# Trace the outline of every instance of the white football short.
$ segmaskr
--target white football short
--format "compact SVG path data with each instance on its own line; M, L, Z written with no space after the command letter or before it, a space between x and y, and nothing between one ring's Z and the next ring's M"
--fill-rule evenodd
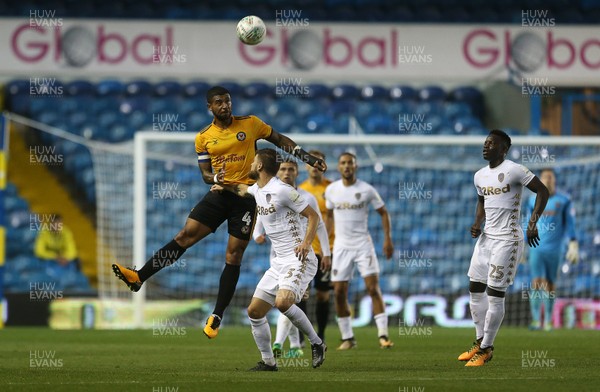
M522 240L502 240L489 238L485 234L481 234L475 245L468 274L471 281L480 282L493 287L505 288L513 284L515 277L518 264L522 254L524 245Z
M363 278L370 275L379 274L380 270L377 256L373 247L371 246L364 249L349 249L337 248L334 246L332 257L331 280L333 282L348 281L352 280L355 265L357 266L361 276Z
M259 282L253 296L263 300L274 306L276 295L278 290L282 289L291 290L294 294L296 303L300 302L311 281L312 281L317 271L317 258L312 250L305 261L301 262L295 255L271 258L271 266L265 273Z

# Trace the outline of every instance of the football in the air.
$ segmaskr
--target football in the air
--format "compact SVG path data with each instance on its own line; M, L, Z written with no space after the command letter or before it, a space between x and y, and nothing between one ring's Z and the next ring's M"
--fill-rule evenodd
M262 19L256 16L246 16L239 21L237 25L237 35L240 40L245 44L250 45L255 45L260 43L264 38L266 34L266 27Z

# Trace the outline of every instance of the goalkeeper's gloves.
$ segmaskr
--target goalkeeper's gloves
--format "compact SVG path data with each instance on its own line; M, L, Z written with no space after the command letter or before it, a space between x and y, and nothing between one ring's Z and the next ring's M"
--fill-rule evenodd
M569 242L568 249L566 255L566 259L572 264L577 264L579 260L579 248L578 243L576 240L572 240Z

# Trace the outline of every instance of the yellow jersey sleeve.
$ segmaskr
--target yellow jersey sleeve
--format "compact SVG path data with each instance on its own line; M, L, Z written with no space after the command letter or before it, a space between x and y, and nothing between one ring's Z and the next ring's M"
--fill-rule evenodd
M266 139L270 137L272 133L272 127L269 125L265 123L259 118L255 116L251 116L253 123L254 137L256 140L261 139Z
M210 162L211 160L210 156L207 150L205 141L203 135L202 131L201 131L196 135L195 142L195 149L198 156L198 164L203 163Z

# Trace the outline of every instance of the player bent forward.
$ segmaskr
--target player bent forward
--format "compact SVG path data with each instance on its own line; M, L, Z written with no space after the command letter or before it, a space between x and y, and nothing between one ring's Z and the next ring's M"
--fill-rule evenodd
M249 177L257 182L251 186L242 184L228 185L213 185L211 191L229 191L243 197L254 197L257 204L257 211L264 226L265 231L271 240L276 256L271 259L270 267L259 282L248 309L248 315L251 322L253 336L263 359L251 371L278 371L271 345L271 332L266 317L267 312L274 306L292 321L295 326L307 336L312 346L312 367L319 367L324 361L327 348L323 341L318 336L306 315L296 304L301 300L308 285L317 272L317 260L311 245L316 234L319 217L316 212L296 190L276 177L281 159L273 149L262 149L257 152L252 163ZM306 231L300 223L300 215L308 219Z
M474 184L477 190L478 198L475 221L471 228L471 234L473 238L479 237L475 245L468 273L470 280L470 308L476 331L476 339L471 348L459 356L458 360L467 362L465 366L481 366L492 359L494 348L493 344L502 322L505 312L505 294L508 286L513 284L519 260L523 251L524 242L523 233L519 221L521 210L521 196L524 185L537 195L535 204L527 226L527 239L530 246L535 247L540 243L536 224L546 205L549 194L548 190L538 178L526 168L505 158L511 144L511 138L501 130L492 130L484 142L482 157L490 163L474 175ZM482 233L481 226L485 220L485 226Z

